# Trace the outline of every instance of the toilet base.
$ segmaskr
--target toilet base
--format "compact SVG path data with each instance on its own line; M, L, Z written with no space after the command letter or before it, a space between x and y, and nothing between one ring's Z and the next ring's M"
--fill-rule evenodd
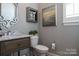
M38 52L35 48L31 48L31 54L34 56L47 56L47 53L42 53Z
M48 52L47 55L48 56L61 56L55 53Z

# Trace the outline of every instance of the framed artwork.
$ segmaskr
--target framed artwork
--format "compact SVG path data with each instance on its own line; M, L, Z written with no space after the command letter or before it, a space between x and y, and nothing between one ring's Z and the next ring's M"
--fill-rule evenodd
M43 27L52 26L56 26L56 15L55 11L56 13L55 9L55 5L52 5L52 6L45 8L42 9L42 23Z
M37 15L37 10L30 7L27 7L26 10L26 18L27 22L29 22L36 23L37 21L38 16Z

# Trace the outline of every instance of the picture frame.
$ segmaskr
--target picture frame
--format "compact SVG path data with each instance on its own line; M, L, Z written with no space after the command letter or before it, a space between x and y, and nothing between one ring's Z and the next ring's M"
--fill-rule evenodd
M38 22L38 17L37 10L33 8L29 7L27 7L26 10L26 18L27 22L36 23Z
M43 27L54 26L56 26L56 8L55 4L53 5L42 9L42 23Z

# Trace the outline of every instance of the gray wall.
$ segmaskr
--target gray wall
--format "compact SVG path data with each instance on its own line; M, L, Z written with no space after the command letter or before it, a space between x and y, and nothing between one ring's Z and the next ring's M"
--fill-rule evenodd
M61 4L57 4L57 26L52 27L54 26L48 27L42 27L42 8L48 7L49 6L54 4L39 4L40 20L40 43L45 45L49 47L51 47L52 42L55 40L56 42L56 46L57 50L65 50L66 48L71 49L72 48L73 49L77 49L78 52L79 49L79 45L78 47L79 41L79 25L74 25L64 26L63 23L63 5Z
M39 27L38 29L39 25L39 23L30 23L26 22L26 7L31 7L38 10L38 4L34 3L35 4L31 3L19 3L18 8L18 21L16 25L17 26L12 27L11 29L12 31L16 30L24 34L29 34L27 33L31 30L35 30L39 31ZM21 55L28 54L29 56L29 49L23 49L25 50L21 50ZM17 52L14 54L17 55Z
M31 7L37 10L38 10L38 4L34 3L19 3L18 6L18 20L16 25L10 28L11 31L16 31L16 30L24 34L29 34L27 33L31 30L38 30L39 24L40 23L32 23L26 22L26 9L27 7Z

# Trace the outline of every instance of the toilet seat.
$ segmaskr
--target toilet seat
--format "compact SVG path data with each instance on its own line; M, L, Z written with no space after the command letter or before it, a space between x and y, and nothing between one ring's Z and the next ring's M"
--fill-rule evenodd
M48 51L49 48L43 45L36 45L35 48L39 50L46 51Z

